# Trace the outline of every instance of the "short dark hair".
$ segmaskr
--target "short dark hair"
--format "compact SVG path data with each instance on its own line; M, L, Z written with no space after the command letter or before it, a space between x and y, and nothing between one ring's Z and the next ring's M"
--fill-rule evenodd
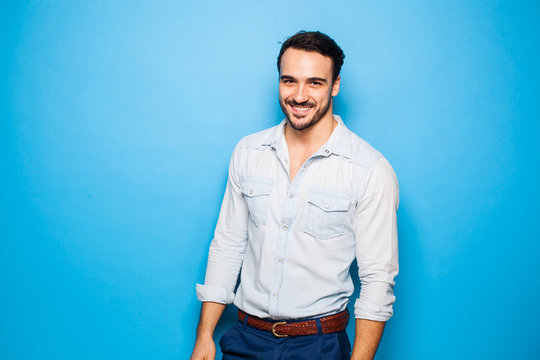
M333 62L333 81L335 81L339 75L345 56L342 50L332 38L325 34L318 31L300 31L287 39L282 45L277 61L278 72L280 72L281 59L284 53L288 48L292 48L312 52L316 52L331 58Z

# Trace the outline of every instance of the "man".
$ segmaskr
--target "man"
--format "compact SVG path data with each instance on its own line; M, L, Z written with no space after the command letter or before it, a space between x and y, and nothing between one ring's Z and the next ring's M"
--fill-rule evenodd
M239 322L224 334L220 342L224 359L350 359L350 346L345 329L348 319L347 304L354 287L348 270L356 256L362 292L355 304L356 332L351 359L373 359L387 321L392 315L394 277L398 274L396 211L398 204L398 185L392 168L383 156L345 127L341 119L332 112L333 97L339 93L343 52L331 38L319 32L299 32L284 42L278 57L279 83L279 102L287 119L277 126L243 138L236 147L231 158L228 182L214 237L210 247L205 284L196 286L198 298L203 302L195 346L191 359L214 359L216 350L213 340L213 332L226 304L233 302L239 309ZM240 282L235 294L235 287L241 269Z

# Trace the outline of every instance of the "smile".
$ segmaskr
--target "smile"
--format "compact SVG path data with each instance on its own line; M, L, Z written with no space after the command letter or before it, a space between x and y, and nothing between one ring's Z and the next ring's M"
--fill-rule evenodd
M307 105L309 106L304 105L302 106L290 104L289 105L292 109L293 113L296 115L304 115L308 113L313 107L312 105Z

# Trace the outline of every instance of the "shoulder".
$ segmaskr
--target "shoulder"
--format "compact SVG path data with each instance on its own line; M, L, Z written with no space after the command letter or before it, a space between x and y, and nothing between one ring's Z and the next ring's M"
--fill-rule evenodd
M380 159L384 158L382 154L369 143L363 139L359 136L348 129L346 129L345 134L350 140L350 149L351 154L350 159L351 163L366 169L372 168Z
M236 148L239 149L244 149L248 148L261 149L271 146L273 141L277 139L280 128L280 124L276 125L276 126L254 133L245 136L237 143Z
M380 186L387 186L393 188L397 188L397 178L389 162L381 153L365 140L354 133L347 128L345 128L344 135L350 145L350 153L349 162L358 170L357 174L361 175L363 186L360 187L363 189L367 182L374 182Z

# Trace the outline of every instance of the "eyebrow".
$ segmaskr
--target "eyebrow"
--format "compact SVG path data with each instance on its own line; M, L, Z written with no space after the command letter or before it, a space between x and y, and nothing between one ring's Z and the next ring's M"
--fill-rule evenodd
M312 82L317 81L325 84L329 82L326 79L318 77L311 77L307 79L308 82ZM280 78L280 80L294 80L296 79L292 76L286 75L281 75Z
M317 81L323 83L325 83L325 85L328 81L326 79L317 77L312 77L307 79L309 80L307 81L312 82Z

